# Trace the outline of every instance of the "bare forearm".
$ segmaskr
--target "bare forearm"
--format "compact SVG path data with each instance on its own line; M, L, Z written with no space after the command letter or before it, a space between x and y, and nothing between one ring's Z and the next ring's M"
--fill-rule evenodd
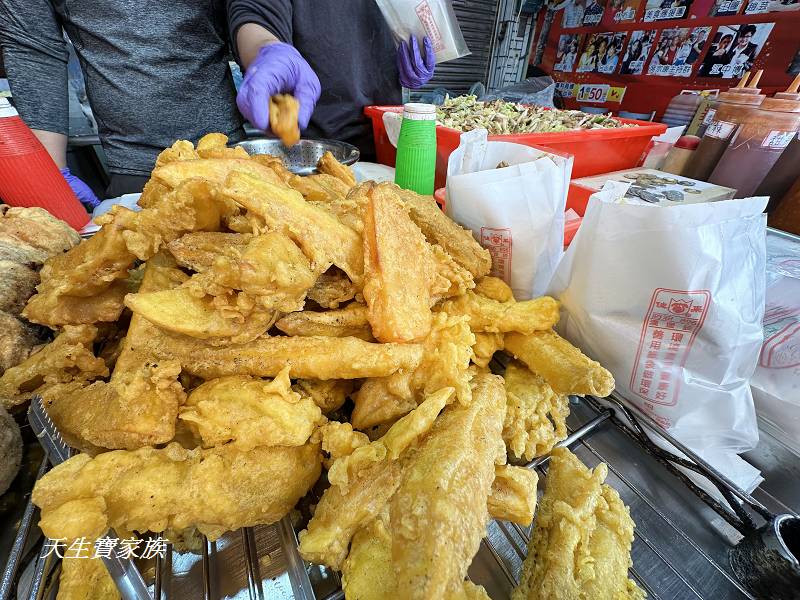
M262 26L254 23L247 23L239 28L236 37L237 50L243 67L247 69L250 64L256 57L260 48L265 45L278 42L278 38Z
M36 129L31 130L45 148L60 170L66 167L66 158L67 136L59 133Z

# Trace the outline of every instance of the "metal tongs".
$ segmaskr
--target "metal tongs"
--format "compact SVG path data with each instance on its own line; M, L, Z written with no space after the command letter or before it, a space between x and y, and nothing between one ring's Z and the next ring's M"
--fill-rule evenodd
M616 413L612 418L624 431L636 439L642 446L671 472L678 477L702 500L745 537L730 552L730 563L735 576L757 597L773 600L797 600L800 589L800 518L795 514L774 514L750 494L744 491L664 430L647 415L637 408L627 406L618 398L612 396L602 400L586 398L602 408L607 402ZM696 484L679 467L700 475L710 482L727 502L727 506L719 502ZM642 423L673 446L685 456L679 456L657 445L645 431ZM758 527L746 507L765 521Z

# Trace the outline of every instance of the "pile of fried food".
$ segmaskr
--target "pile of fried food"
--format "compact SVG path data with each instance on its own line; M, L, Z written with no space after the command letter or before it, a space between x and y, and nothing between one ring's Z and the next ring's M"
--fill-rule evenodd
M447 218L431 199L374 181L357 184L351 171L326 155L314 176L294 177L279 160L227 148L225 136L211 133L196 145L181 140L161 154L135 212L116 206L102 221L102 229L75 249L46 263L39 288L23 312L29 319L60 331L55 341L0 378L1 394L19 404L37 392L66 441L83 452L47 473L37 484L32 499L41 510L41 530L52 539L96 539L112 527L122 538L133 532L162 532L171 539L192 527L212 540L241 527L275 522L288 513L326 470L328 485L299 541L302 557L341 571L347 598L488 598L483 588L464 580L491 517L530 525L536 502L537 473L519 464L548 453L566 436L567 394L608 395L615 385L609 372L553 332L559 303L547 297L517 302L506 283L490 276L491 258L470 233ZM525 580L630 591L627 577L633 525L618 497L601 487L602 469L573 482L548 483L547 523L534 534L532 557ZM489 372L488 363L501 348L516 357L502 377ZM568 564L551 564L549 547L555 543ZM518 593L527 598L568 596L539 595L538 584Z

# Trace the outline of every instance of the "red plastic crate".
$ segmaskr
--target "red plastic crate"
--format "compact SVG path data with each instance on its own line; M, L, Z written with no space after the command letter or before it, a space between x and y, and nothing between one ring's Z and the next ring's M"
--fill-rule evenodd
M666 124L626 119L618 119L625 123L637 124L635 128L596 129L549 133L536 133L512 135L489 135L490 140L513 142L526 145L547 147L552 150L572 154L575 158L571 177L579 178L638 166L653 137L662 134L667 128ZM371 118L378 162L394 167L396 155L396 150L389 140L383 122L383 114L387 112L402 112L402 106L370 106L365 108L365 114ZM449 156L459 145L461 131L437 125L437 146L436 187L443 187L445 180Z

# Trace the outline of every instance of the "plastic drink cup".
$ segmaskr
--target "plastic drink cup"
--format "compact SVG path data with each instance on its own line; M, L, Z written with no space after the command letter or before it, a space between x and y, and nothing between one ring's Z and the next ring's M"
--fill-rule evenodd
M436 164L436 111L435 106L429 104L413 103L404 104L403 118L397 148L395 183L402 188L414 191L420 194L427 195L433 195Z

